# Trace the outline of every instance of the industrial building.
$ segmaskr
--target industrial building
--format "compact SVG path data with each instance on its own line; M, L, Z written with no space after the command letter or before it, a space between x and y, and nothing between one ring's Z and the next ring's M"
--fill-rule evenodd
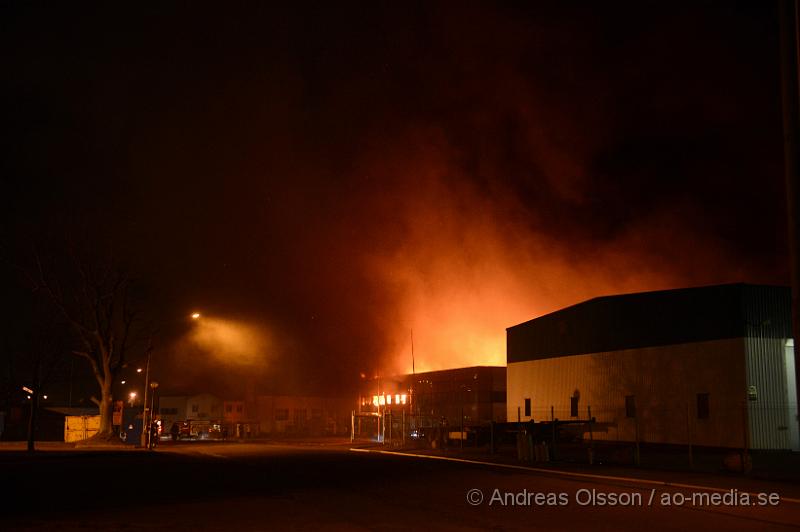
M791 297L789 288L744 284L721 285L649 292L595 298L507 329L508 421L595 419L591 426L594 439L757 449L800 449L795 368L791 327Z
M157 412L165 427L169 428L173 423L191 420L221 420L223 416L223 401L214 395L207 393L193 395L171 396L166 395L158 398L158 407Z
M462 422L466 425L474 425L493 421L504 422L506 414L506 367L475 366L388 377L377 377L364 383L357 410L359 414L393 413L397 416L413 417L421 427L444 421L448 426L459 426Z
M313 436L346 434L349 430L351 405L347 399L332 397L310 396L289 396L271 395L256 397L256 414L260 427L261 433L272 436L281 435L306 435Z

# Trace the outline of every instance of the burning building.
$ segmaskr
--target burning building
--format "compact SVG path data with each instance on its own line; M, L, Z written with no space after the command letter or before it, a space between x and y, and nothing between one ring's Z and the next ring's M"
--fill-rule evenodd
M365 382L359 400L357 412L362 416L381 416L387 414L395 420L402 416L409 421L404 425L407 429L444 424L454 427L486 424L491 421L505 421L506 405L506 367L475 366L470 367L403 375L385 378L377 377Z
M789 288L743 284L733 284L598 297L507 329L508 420L594 420L594 439L675 444L692 444L714 447L797 450L800 446L791 317L790 292Z

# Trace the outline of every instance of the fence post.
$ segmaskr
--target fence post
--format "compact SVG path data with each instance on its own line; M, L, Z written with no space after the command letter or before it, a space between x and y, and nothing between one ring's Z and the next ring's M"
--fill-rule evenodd
M557 445L556 441L557 437L556 421L554 417L554 406L551 405L551 417L552 439L552 459L555 460L557 459Z
M743 450L741 458L741 470L742 474L746 474L747 472L746 462L749 461L749 437L748 414L748 405L747 401L744 401L742 410L743 432Z
M686 427L687 431L688 451L689 468L693 470L693 454L692 439L691 422L690 405L687 400L686 407Z
M406 432L405 413L405 409L403 409L402 414L402 444L404 448L406 444Z
M591 409L590 405L587 406L588 413L589 435L590 439L589 454L589 465L593 465L594 452L593 443L593 424L592 426L593 421Z

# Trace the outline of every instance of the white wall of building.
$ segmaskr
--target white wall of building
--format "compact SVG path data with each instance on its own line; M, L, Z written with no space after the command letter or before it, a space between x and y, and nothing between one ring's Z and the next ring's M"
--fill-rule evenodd
M794 365L793 343L791 339L769 338L755 336L745 338L747 383L750 396L747 401L749 422L750 443L753 448L776 449L798 449L797 401Z
M522 421L550 419L552 406L555 417L562 420L575 419L570 414L570 398L578 395L578 419L587 419L589 405L597 422L593 438L622 441L636 441L638 424L639 441L662 443L685 444L691 438L693 444L700 445L742 448L746 433L746 394L745 341L740 338L552 358L508 363L507 404L507 421L516 421L519 407ZM709 415L707 419L697 419L697 396L700 392L709 394ZM635 396L637 417L626 417L625 396ZM531 398L531 416L524 416L525 398Z

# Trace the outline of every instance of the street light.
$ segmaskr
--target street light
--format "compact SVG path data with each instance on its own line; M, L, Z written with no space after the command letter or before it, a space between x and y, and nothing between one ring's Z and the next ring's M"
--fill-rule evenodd
M153 446L151 427L154 417L154 406L155 392L159 385L159 383L155 381L151 381L149 385L152 391L150 401L151 401L150 408L150 421L147 427L147 448L152 450ZM155 436L158 437L158 435Z
M147 352L147 357L145 377L144 398L142 416L142 428L140 436L140 445L146 448L147 442L147 438L146 434L149 434L148 413L147 395L148 395L149 378L151 355L153 350L152 341L151 339L148 343ZM136 372L142 372L141 367Z
M201 316L202 315L198 312L195 312L191 314L191 318L194 320L196 320L200 318Z

